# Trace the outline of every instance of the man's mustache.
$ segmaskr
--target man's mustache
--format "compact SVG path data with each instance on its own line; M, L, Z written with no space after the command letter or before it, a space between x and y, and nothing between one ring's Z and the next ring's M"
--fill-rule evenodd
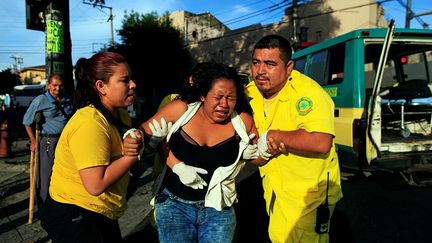
M262 75L257 75L256 77L255 75L255 80L262 79L268 80L270 79L266 76Z

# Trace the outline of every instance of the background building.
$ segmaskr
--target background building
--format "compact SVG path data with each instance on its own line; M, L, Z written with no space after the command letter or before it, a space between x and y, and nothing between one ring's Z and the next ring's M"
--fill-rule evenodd
M205 40L222 36L226 33L230 31L230 29L216 18L212 14L208 12L207 13L195 14L185 11L180 10L170 13L170 17L173 22L173 25L182 31L185 43L194 43Z
M40 66L26 67L20 70L19 75L23 84L43 84L46 80L46 68L44 64Z
M249 65L253 47L256 41L267 34L279 34L289 39L296 49L303 48L322 41L348 32L355 29L379 27L387 27L387 22L384 17L384 9L374 0L341 1L337 0L315 1L290 7L285 10L286 15L279 22L267 25L258 24L234 30L230 30L208 13L202 14L194 14L182 11L177 11L171 14L174 23L186 34L185 42L195 61L199 62L212 60L225 63L234 67L239 71L249 73ZM209 23L213 20L215 24Z

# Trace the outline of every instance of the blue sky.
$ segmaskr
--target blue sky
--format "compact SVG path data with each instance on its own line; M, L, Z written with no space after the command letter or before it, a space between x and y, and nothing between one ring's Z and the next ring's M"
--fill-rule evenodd
M259 10L263 10L283 1L280 0L162 0L105 0L106 6L112 7L114 18L114 30L119 29L125 12L133 10L140 13L148 13L155 10L160 16L167 11L185 10L194 13L210 12L220 20L227 24L229 28L234 29L257 23L267 24L280 21L283 15L283 8L264 14L252 14ZM29 30L25 29L25 0L0 0L0 71L10 67L14 60L11 56L17 55L23 58L23 63L20 68L45 64L45 36L44 32ZM72 54L73 64L79 57L90 57L93 53L109 43L110 37L110 26L108 20L110 10L97 8L82 3L84 0L70 0L71 37L73 46ZM406 0L394 0L383 4L386 19L395 18L397 27L405 27L405 9L400 3L406 3ZM412 10L416 13L432 11L432 0L412 0ZM425 15L420 19L432 26L432 15ZM411 28L421 28L420 23L414 18L411 22ZM237 21L241 16L256 16L247 18L243 21ZM357 5L356 0L338 0L342 1L352 1L353 6ZM120 40L115 34L115 42Z

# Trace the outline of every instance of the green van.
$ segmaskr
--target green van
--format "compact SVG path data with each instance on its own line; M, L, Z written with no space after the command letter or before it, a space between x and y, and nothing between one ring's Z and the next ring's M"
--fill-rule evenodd
M432 136L431 132L432 122L432 30L412 29L393 29L392 23L389 28L362 29L356 30L298 51L293 54L296 69L318 81L332 98L335 104L335 123L336 135L335 140L342 167L356 169L372 171L381 169L400 172L409 183L418 184L420 174L432 170Z

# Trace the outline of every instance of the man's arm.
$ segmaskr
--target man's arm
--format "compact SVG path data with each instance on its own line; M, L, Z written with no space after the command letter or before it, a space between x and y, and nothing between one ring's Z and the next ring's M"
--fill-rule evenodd
M286 153L292 153L305 156L317 156L328 153L332 146L333 139L333 135L325 133L317 132L308 132L302 129L294 131L269 130L267 136L267 141L273 142L274 144L279 145L278 148L279 152ZM270 153L275 154L277 151L270 151ZM269 146L269 149L272 149L273 146Z
M35 151L36 142L35 138L35 134L32 127L30 126L24 125L25 127L26 132L29 138L30 144L30 149L31 151Z

